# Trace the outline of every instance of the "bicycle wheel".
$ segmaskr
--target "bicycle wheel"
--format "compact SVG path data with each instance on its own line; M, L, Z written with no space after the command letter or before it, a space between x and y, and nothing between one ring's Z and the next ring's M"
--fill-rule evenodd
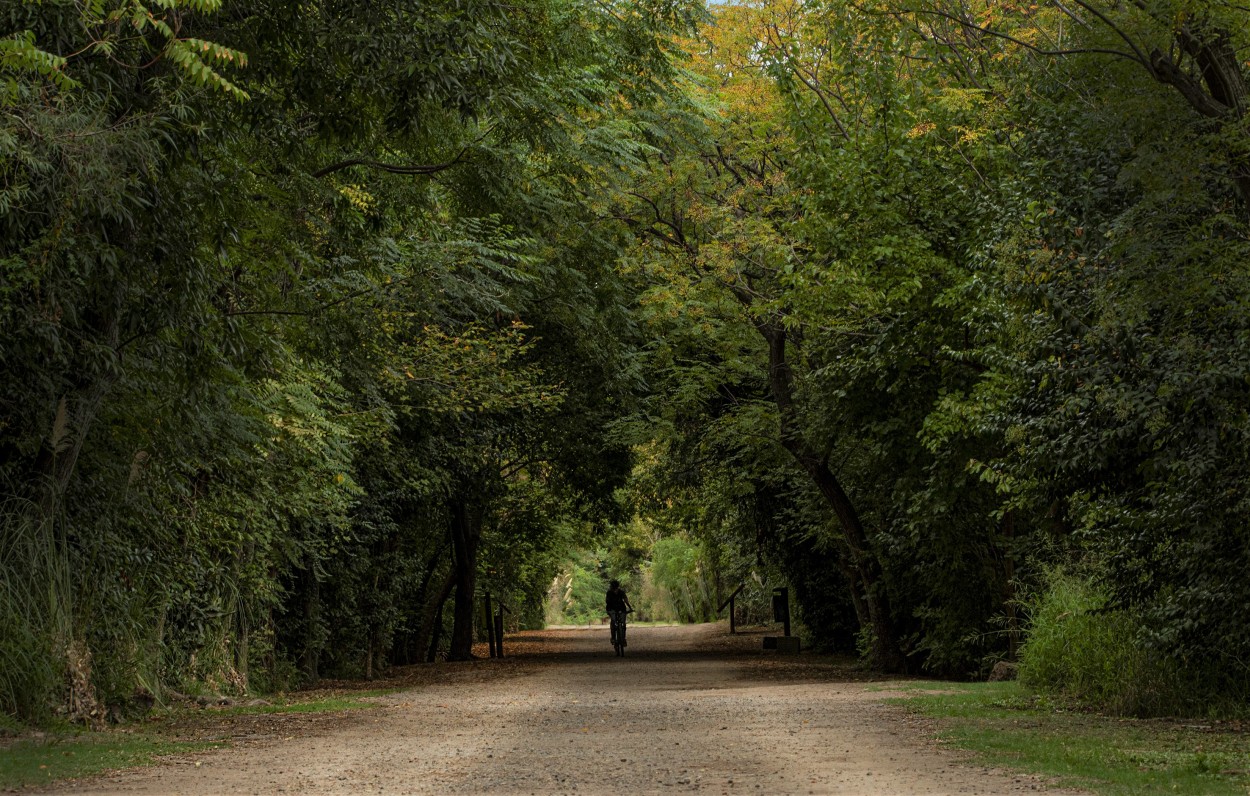
M623 639L624 632L623 623L620 621L619 616L614 615L611 617L610 628L611 641L615 654L618 656L622 655Z

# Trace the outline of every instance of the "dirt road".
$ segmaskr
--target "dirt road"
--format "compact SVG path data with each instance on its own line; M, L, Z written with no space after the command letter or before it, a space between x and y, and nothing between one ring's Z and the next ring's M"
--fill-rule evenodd
M1004 794L1045 789L1035 780L961 765L928 741L923 729L896 707L882 704L881 684L862 683L799 658L780 658L759 653L759 638L729 639L721 626L632 628L628 657L614 658L602 628L554 631L518 638L515 649L529 654L504 665L491 661L474 663L473 682L439 682L382 698L383 707L286 728L238 747L175 759L164 765L79 784L69 790L98 794L579 794L620 796L694 791L719 794Z

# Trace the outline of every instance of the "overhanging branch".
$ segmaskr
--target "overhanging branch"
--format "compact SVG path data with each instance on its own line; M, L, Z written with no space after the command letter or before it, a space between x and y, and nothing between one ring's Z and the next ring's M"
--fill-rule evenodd
M313 177L320 178L340 170L356 166L362 166L396 174L409 175L430 175L449 169L462 162L468 149L464 149L451 160L441 164L417 164L407 165L387 163L368 158L351 158L327 166L312 173Z

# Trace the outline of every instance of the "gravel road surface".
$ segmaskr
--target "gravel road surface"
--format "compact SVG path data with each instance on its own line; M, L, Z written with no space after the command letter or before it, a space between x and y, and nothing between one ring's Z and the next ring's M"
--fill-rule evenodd
M675 793L903 795L1059 793L1030 778L966 765L931 741L927 724L884 702L883 682L861 682L846 668L811 663L810 656L782 657L760 651L760 635L728 637L722 624L678 627L632 627L627 657L614 658L604 628L551 630L509 637L515 658L423 667L432 675L424 685L380 698L381 707L312 718L258 717L222 720L220 736L235 739L234 747L171 759L161 765L67 785L59 790L95 794L580 794L584 796Z

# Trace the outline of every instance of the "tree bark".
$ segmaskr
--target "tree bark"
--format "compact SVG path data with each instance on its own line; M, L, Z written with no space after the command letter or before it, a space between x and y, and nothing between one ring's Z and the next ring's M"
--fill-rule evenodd
M396 665L408 665L425 660L425 652L431 632L433 617L432 601L441 594L450 571L439 577L447 547L440 547L429 558L424 568L421 582L410 605L412 613L405 624L406 629L402 636L402 642L394 645L391 656L391 664ZM440 600L440 605L446 598L445 593ZM450 594L450 586L446 586L447 594Z
M429 634L429 643L425 661L433 663L436 659L438 648L441 639L443 627L443 608L455 584L454 568L449 568L443 588L440 592L438 597L432 604L431 618Z
M1155 79L1176 89L1190 106L1202 116L1232 125L1240 124L1246 115L1250 86L1228 31L1199 23L1179 26L1173 36L1181 51L1192 58L1199 70L1198 75L1174 61L1171 54L1155 49L1150 53L1148 68ZM1232 179L1246 208L1250 208L1250 168L1234 154L1230 162Z
M456 498L451 505L451 525L455 586L453 627L450 642L448 660L456 661L473 659L472 651L474 614L474 596L476 576L476 561L481 532L481 515L463 498Z
M306 589L303 614L304 624L304 646L301 658L301 669L308 684L315 684L319 678L320 633L316 630L320 619L320 584L317 577L311 554L307 558L305 571Z
M798 426L794 396L793 377L786 354L787 333L779 319L757 320L754 324L767 343L769 352L769 385L779 412L781 427L781 443L809 476L837 517L851 555L851 564L863 586L863 606L868 616L873 633L872 664L888 672L906 672L906 658L899 647L881 570L855 505L825 460L807 445Z
M1015 566L1013 549L1015 531L1014 510L1009 509L1002 519L1001 532L1005 541L999 547L1002 559L1003 601L1008 623L1008 657L1012 660L1016 660L1019 647L1020 631L1015 589Z
M858 571L855 567L851 566L846 556L839 556L839 570L849 585L852 603L858 621L861 626L867 626L871 624L872 620L864 599L864 591Z

